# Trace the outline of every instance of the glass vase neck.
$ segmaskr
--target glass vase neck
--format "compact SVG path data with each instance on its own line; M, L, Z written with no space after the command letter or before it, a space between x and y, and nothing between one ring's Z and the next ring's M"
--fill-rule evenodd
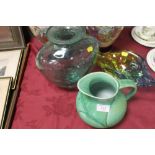
M83 27L77 26L52 26L54 27L50 27L47 31L47 37L50 43L51 42L55 44L57 44L64 45L73 44L77 42L83 38L86 34L85 29Z

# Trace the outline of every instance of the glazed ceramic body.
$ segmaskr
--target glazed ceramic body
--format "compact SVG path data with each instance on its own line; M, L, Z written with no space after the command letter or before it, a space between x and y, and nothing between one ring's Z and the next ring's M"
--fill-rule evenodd
M88 34L94 37L99 41L99 45L101 48L105 48L113 44L114 41L118 38L120 34L123 29L123 27L121 26L89 26L87 27L86 27Z
M140 31L137 33L139 36L140 37L143 39L147 41L150 41L155 42L155 26L142 26L144 27L140 27L138 28L142 30L138 30Z
M141 44L147 47L155 47L155 26L137 26L133 28L131 32L131 34L134 40L140 44Z
M46 77L48 79L53 82L57 85L61 87L68 88L72 88L76 87L77 81L87 73L89 72L93 65L93 61L95 60L97 52L98 52L98 44L95 38L87 36L83 27L52 27L47 30L47 37L49 41L42 48L39 52L36 58L36 64L37 66Z
M95 73L91 73L80 79L78 83L78 87L79 91L76 100L76 105L77 111L82 120L91 126L98 128L107 128L111 127L115 125L121 121L125 115L127 108L127 100L131 98L136 92L137 88L135 82L131 80L125 79L127 80L117 80L115 79L110 75L106 73L102 72L93 72ZM132 88L129 93L125 95L125 94L121 92L121 89L125 88L130 87Z

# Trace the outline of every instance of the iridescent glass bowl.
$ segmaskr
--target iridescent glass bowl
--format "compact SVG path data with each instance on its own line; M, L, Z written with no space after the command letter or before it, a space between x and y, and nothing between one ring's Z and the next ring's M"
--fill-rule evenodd
M114 43L114 42L119 36L123 29L123 26L87 26L86 29L88 34L94 37L99 41L99 45L101 48L105 48L108 47Z
M114 52L110 51L105 53L100 53L98 54L96 63L103 71L108 73L112 75L117 78L122 79L130 79L134 80L137 84L137 86L151 86L155 85L155 80L151 75L148 70L146 61L140 56L130 51L126 51Z

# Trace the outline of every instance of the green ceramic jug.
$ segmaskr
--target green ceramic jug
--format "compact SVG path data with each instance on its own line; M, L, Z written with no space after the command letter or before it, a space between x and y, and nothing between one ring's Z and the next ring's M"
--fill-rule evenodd
M119 80L106 73L102 72L95 72L88 74L79 80L77 86L79 90L76 100L76 105L77 111L82 120L91 126L98 128L108 128L113 126L120 122L124 116L126 112L127 108L127 100L128 100L136 93L137 89L136 83L132 80L127 79L123 79ZM124 88L130 88L127 93L120 91Z

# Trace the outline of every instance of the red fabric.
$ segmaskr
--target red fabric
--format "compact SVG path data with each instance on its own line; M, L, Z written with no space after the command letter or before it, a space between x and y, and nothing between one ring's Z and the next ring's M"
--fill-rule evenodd
M30 52L26 69L25 71L23 80L21 85L21 89L17 104L14 118L12 128L73 128L92 128L84 123L80 118L76 111L76 103L75 105L76 100L77 90L71 91L59 88L52 83L48 82L44 77L38 70L35 64L35 60L36 54L38 50L42 45L39 41L34 38L31 41ZM128 103L128 107L126 115L122 121L117 125L113 128L155 128L155 86L153 87L143 88L139 88L137 93ZM137 43L132 39L131 34L131 28L127 28L123 30L123 31L117 41L112 46L119 49L124 49L131 50L137 53L146 58L147 53L150 49L143 46ZM151 72L154 77L155 77L155 73Z

